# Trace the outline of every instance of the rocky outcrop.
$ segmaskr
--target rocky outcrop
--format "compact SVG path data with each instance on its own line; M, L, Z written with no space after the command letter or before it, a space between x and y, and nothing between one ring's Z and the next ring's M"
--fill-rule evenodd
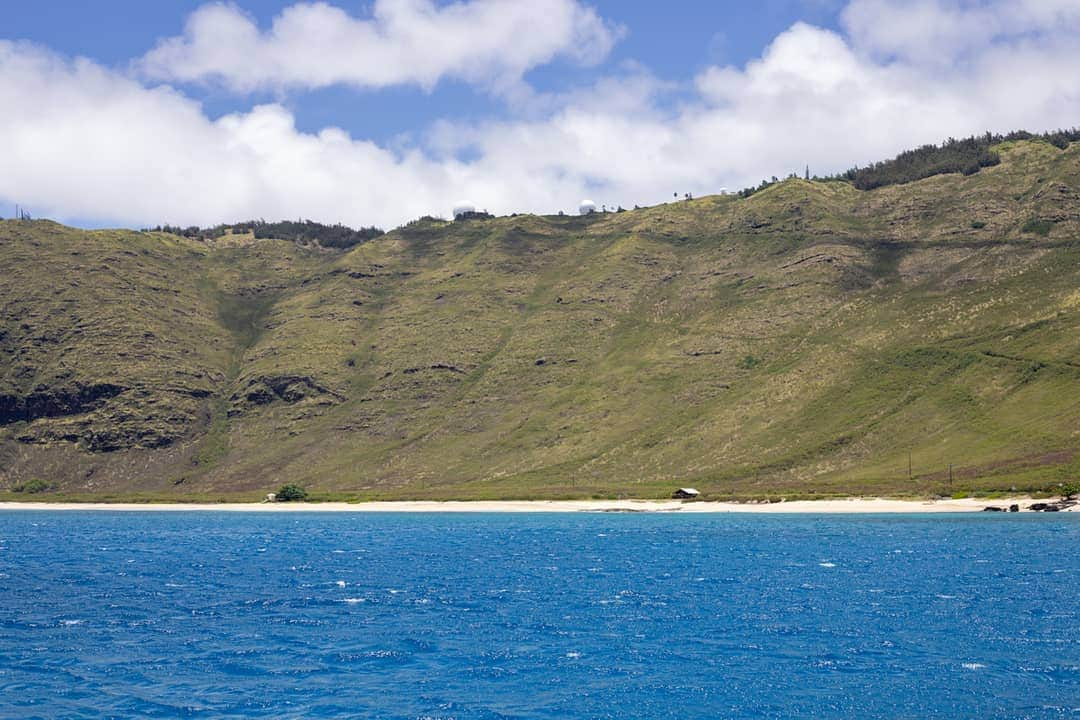
M303 375L279 375L277 376L261 376L250 379L243 389L234 393L230 399L233 405L228 415L232 416L241 415L246 408L268 405L277 401L293 404L313 398L323 404L336 404L345 400L344 396L318 383L312 377Z
M1029 506L1029 510L1040 512L1060 512L1076 506L1080 503L1080 501L1069 498L1056 501L1035 503Z
M73 444L90 453L106 453L134 449L157 449L170 446L187 436L198 423L203 408L200 399L179 393L171 394L167 399L147 397L147 391L133 388L109 401L103 401L94 407L82 406L84 412L61 416L36 418L10 436L14 440L25 445L46 446Z
M125 392L128 388L110 383L97 383L95 384L77 384L65 387L51 388L40 386L33 392L24 396L9 394L0 395L0 425L7 425L17 422L31 422L38 419L64 417L91 412L101 407L104 402Z
M457 374L466 374L467 371L457 366L445 363L436 363L426 367L413 367L405 368L402 372L408 375L419 373L425 370L448 371Z

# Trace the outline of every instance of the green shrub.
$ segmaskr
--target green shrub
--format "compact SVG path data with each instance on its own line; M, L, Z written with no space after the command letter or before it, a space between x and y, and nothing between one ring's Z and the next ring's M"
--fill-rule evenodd
M45 481L40 479L33 479L24 483L17 484L11 488L13 492L20 493L35 494L45 492L52 489L51 485Z
M301 487L295 484L285 484L276 492L276 500L281 502L300 501L304 501L308 496L307 492Z
M739 361L738 366L740 369L749 370L760 364L761 360L749 354Z
M1064 150L1068 148L1070 144L1070 135L1063 132L1059 132L1049 136L1048 140L1050 144L1060 149Z
M1032 218L1026 222L1022 228L1023 233L1037 234L1044 237L1048 236L1053 226L1051 221Z
M1073 481L1064 484L1059 489L1060 494L1063 498L1068 499L1072 498L1073 496L1080 495L1080 481Z
M982 221L974 221L969 225L973 229L982 229L986 227L986 223Z
M1034 379L1039 371L1047 367L1045 363L1036 361L1029 364L1022 374L1019 381L1022 384L1027 383Z

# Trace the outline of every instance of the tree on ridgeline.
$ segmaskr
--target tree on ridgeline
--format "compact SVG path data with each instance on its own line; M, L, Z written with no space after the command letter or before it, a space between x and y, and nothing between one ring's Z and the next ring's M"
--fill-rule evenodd
M1005 134L988 133L963 139L950 138L938 146L931 144L901 153L891 160L877 162L862 168L857 166L847 171L819 179L830 182L849 182L857 189L868 190L891 185L904 184L941 174L960 173L966 176L974 175L984 168L997 165L1002 160L991 147L1004 142L1030 140L1042 140L1059 149L1067 149L1071 143L1080 141L1080 127L1038 134L1018 130ZM777 182L774 175L770 181L764 181L756 187L748 187L736 193L743 198L749 197ZM809 169L807 165L805 175L809 180Z
M228 224L222 224L209 228L201 228L197 226L182 227L171 226L167 224L145 229L144 231L162 232L205 241L219 238L229 234L241 234L252 233L256 239L281 239L304 243L316 243L325 248L347 249L371 240L385 234L383 230L373 226L356 229L340 224L328 225L308 220L269 222L262 220Z

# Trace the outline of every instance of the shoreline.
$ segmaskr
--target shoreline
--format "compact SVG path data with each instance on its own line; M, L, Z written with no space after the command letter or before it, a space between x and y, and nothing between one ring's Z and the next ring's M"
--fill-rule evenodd
M842 499L797 501L770 503L743 503L665 500L534 500L512 501L396 501L299 503L141 503L0 502L0 511L107 511L140 512L261 512L272 513L291 512L340 513L344 512L483 513L578 512L644 513L675 512L686 514L726 513L761 514L826 514L961 513L981 512L988 506L1006 508L1013 504L1019 505L1021 511L1028 511L1030 505L1042 501L1027 497L1002 498L993 500L976 498L929 500L906 500L850 497ZM1080 510L1080 505L1062 511L1073 512Z

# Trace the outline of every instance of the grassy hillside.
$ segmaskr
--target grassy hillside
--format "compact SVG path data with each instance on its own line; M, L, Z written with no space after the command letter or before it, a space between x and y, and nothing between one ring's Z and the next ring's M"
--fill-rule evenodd
M948 175L863 192L841 182L784 181L743 199L727 195L586 218L521 216L459 222L418 221L343 253L236 235L205 242L159 233L85 232L42 221L0 221L0 489L40 479L56 487L51 497L245 498L297 481L324 498L660 496L688 483L715 497L882 492L924 494L1042 488L1080 475L1080 143L1063 150L1043 141L997 145L1002 163L970 176Z

